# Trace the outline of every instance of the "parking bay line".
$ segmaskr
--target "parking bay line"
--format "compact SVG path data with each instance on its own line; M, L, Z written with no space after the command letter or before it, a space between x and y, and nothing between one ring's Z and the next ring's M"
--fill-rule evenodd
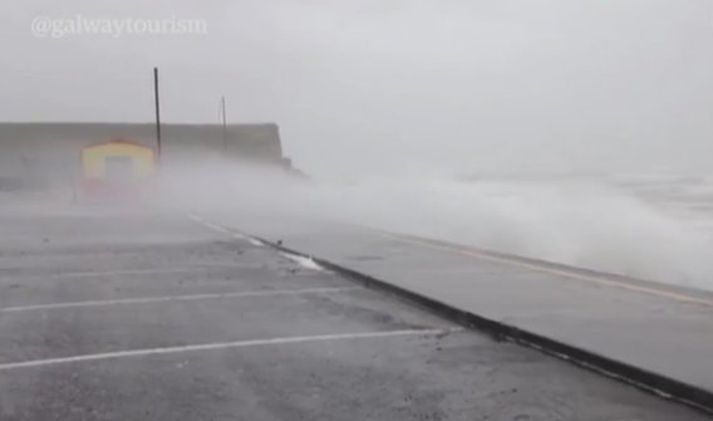
M252 347L271 345L279 345L329 341L411 336L440 336L460 331L464 328L447 328L445 329L419 329L373 332L365 332L289 337L284 337L203 344L146 349L131 350L74 356L68 357L34 360L0 364L0 371L5 371L22 368L28 368L73 363L144 356L173 354L191 352Z
M131 298L110 300L103 300L83 301L59 303L41 304L0 308L0 312L4 313L15 312L21 312L39 310L64 309L69 308L94 307L115 305L138 304L168 302L178 302L230 298L254 297L288 295L313 294L323 293L344 292L361 289L363 287L323 287L319 288L312 288L277 290L265 290L227 293L221 293L186 295L179 295L152 297Z
M85 278L136 275L164 274L181 273L187 273L207 271L218 269L244 268L260 268L260 266L253 264L205 264L203 265L197 265L189 267L152 269L133 269L106 271L87 271L75 272L57 273L20 275L12 274L5 275L0 272L0 277L5 276L13 276L25 279L33 279L37 278L48 279Z

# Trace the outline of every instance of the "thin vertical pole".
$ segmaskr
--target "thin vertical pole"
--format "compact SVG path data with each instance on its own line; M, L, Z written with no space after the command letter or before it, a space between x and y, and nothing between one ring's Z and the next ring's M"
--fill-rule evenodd
M153 71L154 79L154 89L155 107L156 129L156 133L157 155L159 162L161 158L162 146L161 132L160 111L159 88L159 79L158 68L154 67Z
M221 96L221 113L222 133L224 152L227 156L228 149L227 130L227 119L226 104L226 100L225 96Z

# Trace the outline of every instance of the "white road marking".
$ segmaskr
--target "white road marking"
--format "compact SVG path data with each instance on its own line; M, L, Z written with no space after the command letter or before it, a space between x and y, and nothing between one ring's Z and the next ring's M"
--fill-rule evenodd
M233 234L231 231L219 225L215 224L214 224L195 214L191 213L187 215L191 219L211 229L224 233L229 234Z
M260 246L260 247L264 246L263 242L260 241L256 239L252 238L248 238L248 240L252 245L256 246Z
M375 332L364 332L308 336L290 337L285 337L204 344L147 349L121 351L37 360L0 364L0 371L4 371L22 368L29 368L71 363L94 361L112 359L181 353L189 352L251 347L271 345L278 345L327 341L366 339L405 336L423 336L442 335L462 331L464 328L450 328L448 329L420 329Z
M248 235L230 230L212 223L197 215L193 214L189 214L188 216L195 221L209 228L217 231L231 233L236 238L249 241L253 245L260 246L264 246L263 242ZM292 253L282 252L281 254L285 257L295 262L301 266L310 270L323 271L326 269L318 264L311 258Z
M323 271L325 270L322 266L318 264L311 258L302 256L295 254L283 252L281 254L285 257L295 262L301 266L308 269L319 271Z
M39 275L35 275L23 276L23 278L27 277L32 278L74 278L93 277L116 276L132 275L155 274L184 273L208 270L214 268L257 268L261 266L253 264L239 264L234 263L230 264L217 264L197 265L193 267L167 268L153 269L133 269L109 271L96 271L74 272Z
M191 213L187 215L188 217L198 223L210 229L223 233L229 234L238 239L247 241L251 244L255 246L264 246L263 242L256 239L249 235L233 230L227 228L211 222L195 214Z
M361 287L323 287L321 288L310 288L283 290L269 290L206 294L184 295L133 298L109 300L98 300L31 305L0 308L0 312L22 312L26 311L89 307L94 307L115 305L136 304L168 302L190 301L201 300L215 299L288 295L312 294L323 293L344 292L353 290L362 289Z

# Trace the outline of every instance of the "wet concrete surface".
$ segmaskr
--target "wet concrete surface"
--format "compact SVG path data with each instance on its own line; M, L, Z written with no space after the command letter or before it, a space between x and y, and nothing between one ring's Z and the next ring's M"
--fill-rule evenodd
M32 216L0 215L0 420L364 420L695 420L708 418L691 410L513 344L497 342L478 333L461 330L449 322L391 296L363 288L333 273L306 268L270 249L205 228L182 215L104 214L86 217L74 215ZM70 302L65 308L51 306ZM169 299L191 296L190 300Z
M515 257L494 258L474 248L432 241L339 223L287 216L243 215L212 215L211 220L272 240L279 239L286 246L429 297L453 307L607 357L709 391L713 391L713 371L707 369L713 349L713 296L710 292L604 274L599 275L575 268L564 269L545 262L526 263Z

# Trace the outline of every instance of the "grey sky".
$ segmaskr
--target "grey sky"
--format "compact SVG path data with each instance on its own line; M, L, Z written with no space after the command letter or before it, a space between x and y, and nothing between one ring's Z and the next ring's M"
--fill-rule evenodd
M713 162L713 5L712 0L359 0L247 0L203 2L126 0L112 2L22 0L1 4L0 47L3 51L0 115L1 120L144 121L152 119L151 67L158 65L162 71L164 115L167 121L215 122L219 95L228 95L231 122L274 121L280 124L287 153L306 171L325 175L444 168L451 172L476 172L482 170L589 170L644 171L659 169L706 171ZM60 39L37 39L29 30L34 16L71 17L79 14L89 18L151 18L172 16L207 19L209 34L192 36L66 36Z

